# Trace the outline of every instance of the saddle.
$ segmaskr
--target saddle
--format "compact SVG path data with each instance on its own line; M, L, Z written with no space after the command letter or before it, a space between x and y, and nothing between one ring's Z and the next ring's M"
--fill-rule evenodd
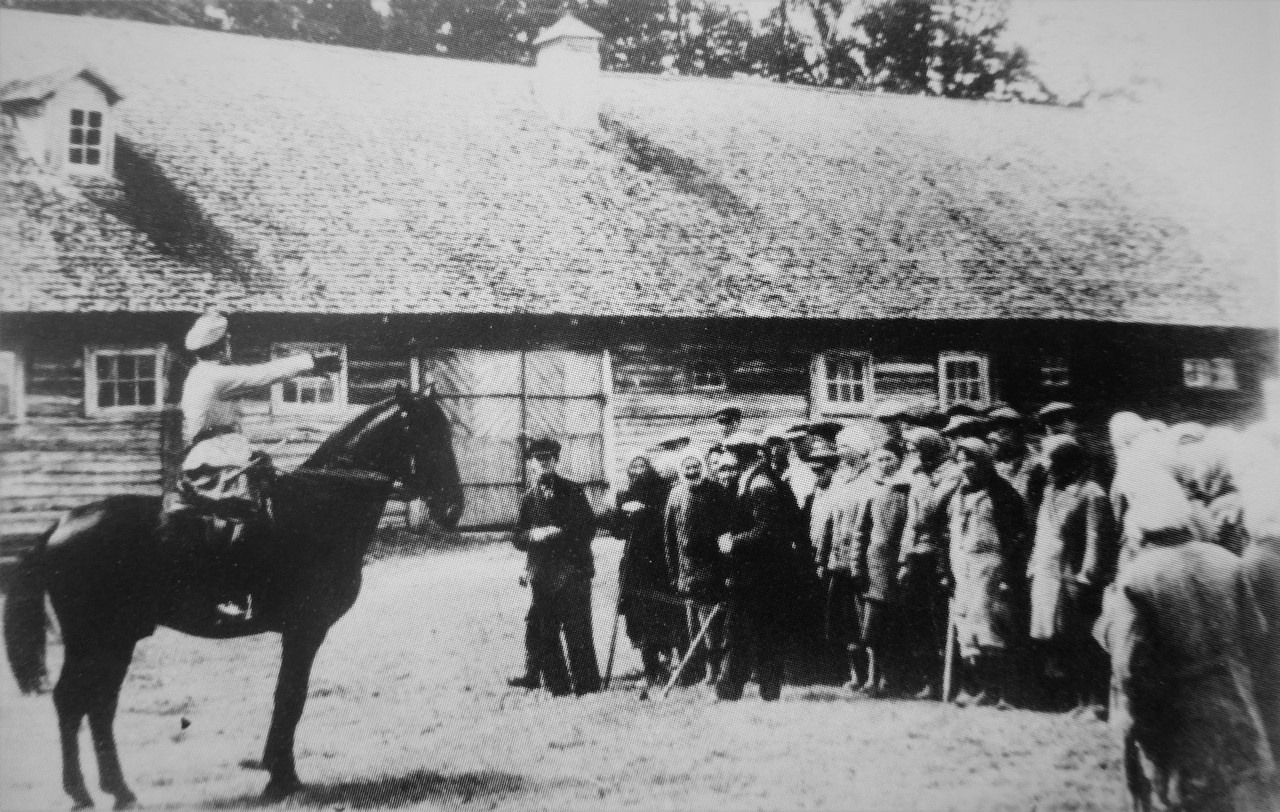
M189 612L197 608L189 604L199 604L233 618L242 614L247 620L250 595L260 566L255 564L273 531L270 490L275 478L275 470L268 455L255 452L253 464L244 469L195 468L185 472L176 489L165 494L160 521L161 556L172 567Z

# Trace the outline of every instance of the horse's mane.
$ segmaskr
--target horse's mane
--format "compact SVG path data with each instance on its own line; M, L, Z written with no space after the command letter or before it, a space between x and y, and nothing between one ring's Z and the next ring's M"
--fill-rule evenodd
M352 451L360 442L368 432L379 426L400 408L396 397L392 396L374 404L322 442L301 467L309 469L324 469L332 467L341 460L350 460Z

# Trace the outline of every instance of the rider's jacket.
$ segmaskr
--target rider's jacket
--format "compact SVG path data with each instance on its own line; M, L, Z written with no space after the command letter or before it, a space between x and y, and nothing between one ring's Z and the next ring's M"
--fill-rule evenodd
M234 365L205 360L198 361L188 375L183 389L182 402L184 441L190 445L197 437L240 432L240 417L239 398L250 391L292 378L313 369L314 361L310 354L301 354L254 365Z

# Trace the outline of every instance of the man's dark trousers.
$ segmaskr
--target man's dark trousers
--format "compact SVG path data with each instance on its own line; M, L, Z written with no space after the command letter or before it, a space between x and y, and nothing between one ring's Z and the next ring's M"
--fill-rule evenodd
M778 609L776 596L765 589L733 589L728 600L724 631L725 658L716 688L717 696L722 699L735 700L741 697L744 688L754 669L762 698L768 701L779 699L786 653L787 633L786 617Z
M554 694L566 694L572 691L578 694L596 692L600 687L600 677L593 639L591 605L591 578L584 575L573 575L550 582L536 580L531 584L532 602L526 621L526 650L531 674L540 674L547 690ZM562 630L564 635L564 649L561 645ZM567 648L568 663L564 655Z

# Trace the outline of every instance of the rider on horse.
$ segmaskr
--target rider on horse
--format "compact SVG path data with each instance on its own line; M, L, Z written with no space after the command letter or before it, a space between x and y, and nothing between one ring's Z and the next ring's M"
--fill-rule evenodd
M181 402L185 448L181 481L177 491L166 496L162 525L166 541L189 545L191 532L209 534L207 518L225 532L216 532L235 540L242 535L245 522L258 518L260 477L255 477L255 469L271 470L268 458L260 452L255 452L240 430L239 398L249 392L308 373L329 374L340 371L342 361L337 353L301 354L254 365L229 364L228 321L222 314L212 313L199 317L187 335L184 346L198 358L184 384ZM220 602L216 610L226 617L246 617L248 609L233 601Z

